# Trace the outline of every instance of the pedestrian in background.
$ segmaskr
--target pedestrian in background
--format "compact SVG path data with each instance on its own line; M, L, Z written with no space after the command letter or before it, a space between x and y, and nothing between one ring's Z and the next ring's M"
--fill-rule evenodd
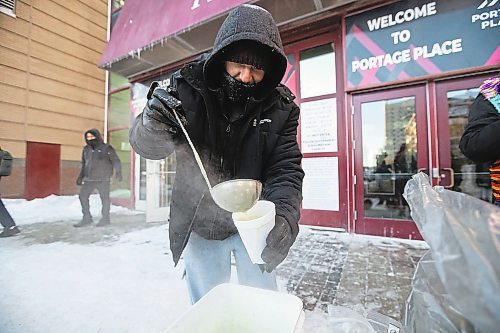
M93 223L93 219L90 210L89 197L96 188L99 193L102 205L102 216L96 226L105 226L110 224L110 180L114 170L115 177L118 181L122 181L121 161L112 146L103 142L100 132L94 128L85 132L84 137L87 145L83 148L81 162L81 170L76 182L81 187L79 197L81 204L83 216L82 220L73 226L78 227L82 227L87 226Z
M464 155L475 162L488 162L490 166L491 187L493 196L492 200L498 206L500 206L500 73L495 76L488 79L480 86L480 92L473 103L468 118L469 122L465 128L460 143L460 148Z
M16 225L12 217L7 210L0 196L0 223L4 229L0 234L0 238L8 237L13 236L20 233L20 231ZM10 153L0 148L0 181L3 176L10 176L12 169L13 159Z
M182 254L186 268L185 276L193 304L214 287L231 279L231 256L234 254L239 284L277 290L275 269L286 257L298 234L303 173L301 166L302 157L297 141L299 110L289 89L279 83L285 74L287 63L278 29L270 13L258 6L243 5L231 11L219 30L212 51L185 65L171 77L169 91L152 86L148 95L148 102L143 112L136 119L130 131L130 143L137 153L148 159L162 159L175 151L177 160L176 177L173 190L169 225L170 245L176 265ZM269 233L261 258L266 263L261 266L252 263L229 213L214 203L169 102L179 99L183 109L178 108L187 131L201 157L202 161L213 184L232 179L254 179L263 182L262 199L274 202L276 209L275 226Z

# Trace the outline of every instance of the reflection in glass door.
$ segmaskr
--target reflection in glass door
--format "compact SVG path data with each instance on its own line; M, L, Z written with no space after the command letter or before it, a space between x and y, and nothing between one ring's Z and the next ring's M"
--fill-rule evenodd
M354 115L354 135L356 195L356 232L366 234L416 238L420 237L413 222L411 221L410 210L403 194L406 183L419 169L426 169L428 164L425 107L425 93L423 87L417 87L360 95L353 98L355 108Z
M482 82L484 78L471 79L469 78L465 80L442 83L437 86L438 109L439 165L440 163L439 175L440 185L451 190L465 193L482 200L491 201L492 195L489 172L489 163L486 162L480 163L473 162L463 155L459 148L459 143L465 127L468 123L468 115L472 104L479 92L478 88Z
M361 103L363 151L364 211L366 217L398 219L410 219L408 204L402 196L406 182L417 172L417 146L416 125L415 96Z

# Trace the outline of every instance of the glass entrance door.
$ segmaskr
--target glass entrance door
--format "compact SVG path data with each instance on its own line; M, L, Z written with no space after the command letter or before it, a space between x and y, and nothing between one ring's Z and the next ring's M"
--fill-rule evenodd
M354 153L355 185L355 232L365 234L404 238L421 238L415 225L411 220L410 211L407 203L403 196L404 186L414 173L428 168L428 156L425 103L425 88L421 86L353 96L354 112L354 139L353 143Z
M135 187L134 185L135 193L135 209L141 211L145 212L146 210L146 159L135 153Z
M172 195L172 191L175 174L175 154L171 154L170 156L160 160L146 160L146 222L166 221L168 220L170 211L170 204Z
M161 160L148 160L143 158L136 154L135 171L135 209L146 212L146 222L167 221L169 217L169 210L172 194L172 190L175 174L175 154Z
M459 143L464 129L468 122L468 115L472 104L479 92L479 86L489 75L472 78L460 79L436 84L436 89L438 128L438 135L439 148L438 152L439 170L434 176L438 179L438 183L448 189L455 191L462 192L485 201L491 201L491 188L488 163L475 163L463 155L459 148Z
M287 50L289 65L283 81L297 97L295 101L300 107L300 116L298 132L298 140L303 157L302 162L302 167L305 173L302 191L303 197L300 224L329 227L344 230L348 230L348 200L349 196L347 174L347 164L346 141L347 129L344 110L343 96L341 52L341 40L339 34L326 34L290 45Z

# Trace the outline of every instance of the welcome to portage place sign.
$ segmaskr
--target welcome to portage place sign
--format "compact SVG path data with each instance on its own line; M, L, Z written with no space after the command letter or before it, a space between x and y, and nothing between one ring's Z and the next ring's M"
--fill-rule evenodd
M451 0L432 1L412 0L399 2L346 18L346 30L347 84L349 88L361 88L413 78L473 67L500 65L500 0Z

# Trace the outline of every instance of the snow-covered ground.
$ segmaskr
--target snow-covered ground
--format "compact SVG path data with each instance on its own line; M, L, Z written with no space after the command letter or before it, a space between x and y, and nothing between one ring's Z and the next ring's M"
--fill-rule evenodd
M68 196L63 196L51 195L47 197L28 201L24 199L2 199L7 209L15 221L17 225L23 225L44 222L49 222L82 219L81 207L78 195ZM91 214L95 217L100 217L102 205L98 194L92 194L89 199ZM111 205L110 213L135 214L135 212L123 207Z
M27 246L20 237L0 239L0 333L52 332L163 332L176 318L190 307L186 287L180 276L180 268L174 269L168 245L168 230L165 224L121 235L118 241L83 245L59 242L48 244L35 244ZM18 225L81 219L81 210L78 196L52 196L28 201L20 199L3 199L4 203ZM96 217L100 216L101 203L98 195L91 195L91 213ZM118 206L112 206L111 212L117 214L134 214L138 213Z
M168 225L162 224L119 235L118 240L84 245L64 242L27 245L22 236L0 239L0 333L39 333L138 332L164 332L171 324L191 307L186 287L182 277L182 263L174 269L168 243ZM77 196L53 196L29 201L18 199L3 199L4 203L18 225L24 225L81 219L80 203ZM97 194L90 197L92 214L97 218L100 214L101 204ZM134 214L139 213L120 207L112 206L111 212L115 214Z
M181 314L190 307L185 286L179 275L179 271L174 270L168 248L165 236L167 232L165 224L126 234L113 244L89 244L85 245L64 243L40 244L25 246L15 237L1 240L0 263L0 332L7 333L49 332L53 333L74 332L162 332Z
M28 244L22 236L0 239L0 333L39 333L142 332L152 333L163 332L177 319L191 307L185 285L181 278L182 263L174 269L168 243L168 228L164 223L118 235L112 240L86 244L59 242L47 244ZM3 200L7 208L19 225L81 219L80 205L77 196L51 196L46 198L29 201L23 200ZM306 313L303 333L328 332L327 318L319 311ZM396 241L378 237L356 236L346 234L350 241L367 242L380 242L392 246L397 246ZM91 199L92 211L95 217L99 216L100 200L95 194ZM136 214L137 212L113 206L111 211L117 214ZM278 281L279 290L286 291L286 281ZM304 227L301 233L312 232Z

